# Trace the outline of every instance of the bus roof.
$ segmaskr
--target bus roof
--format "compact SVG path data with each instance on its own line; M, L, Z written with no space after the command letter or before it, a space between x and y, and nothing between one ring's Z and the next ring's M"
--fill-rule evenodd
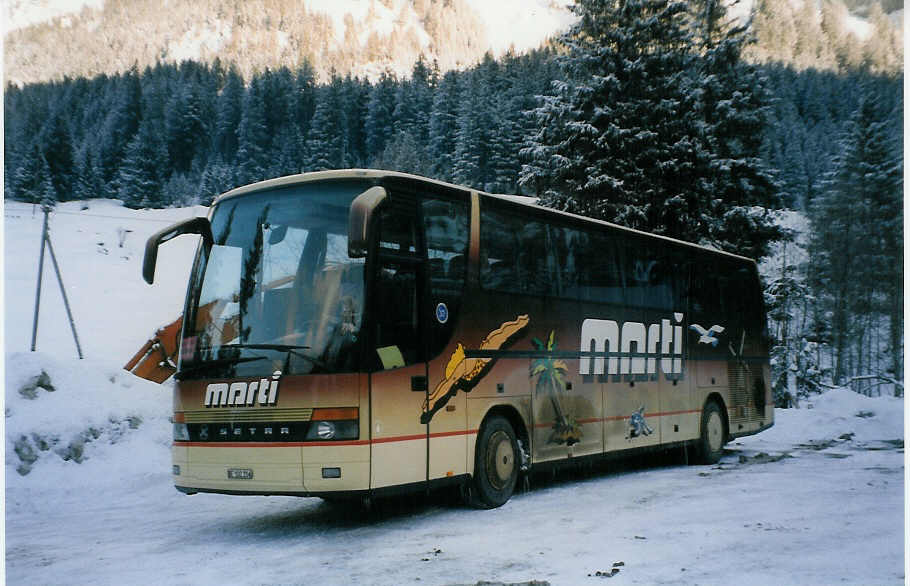
M265 180L233 189L217 197L214 203L219 203L224 200L265 190L321 181L353 179L379 180L391 178L434 185L450 190L476 193L482 198L491 198L519 206L530 208L543 213L569 218L575 221L603 226L612 229L656 239L706 252L720 255L739 260L755 263L754 259L702 245L622 226L602 220L542 206L537 198L529 196L490 193L459 185L408 173L375 169L341 169L335 170L318 171L286 176Z

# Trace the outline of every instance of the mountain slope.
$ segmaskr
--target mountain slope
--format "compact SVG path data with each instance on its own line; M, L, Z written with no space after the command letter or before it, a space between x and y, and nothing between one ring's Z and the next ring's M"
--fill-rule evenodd
M502 52L514 44L518 50L538 46L549 35L571 22L572 16L565 7L565 0L511 0L497 3L495 10L478 0L364 0L352 3L327 0L164 0L106 0L100 8L95 0L77 12L65 13L40 23L32 12L11 19L33 25L12 29L6 34L4 64L8 81L19 84L51 79L123 72L135 64L141 69L158 61L173 62L184 60L236 62L247 80L253 72L285 66L293 69L308 60L322 76L333 71L373 77L387 68L404 76L421 54L431 63L435 58L443 71L473 64L488 50Z

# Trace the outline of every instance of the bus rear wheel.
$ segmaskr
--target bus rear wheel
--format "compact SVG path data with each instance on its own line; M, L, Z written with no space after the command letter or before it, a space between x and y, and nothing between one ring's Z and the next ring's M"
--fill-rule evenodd
M483 508L496 508L508 501L514 491L517 481L520 464L519 460L520 454L516 436L511 424L504 417L494 416L485 422L478 437L475 453L474 486L474 503Z
M701 433L697 446L697 458L700 463L707 464L717 463L721 458L726 438L725 425L721 410L717 403L712 400L706 404L702 414Z

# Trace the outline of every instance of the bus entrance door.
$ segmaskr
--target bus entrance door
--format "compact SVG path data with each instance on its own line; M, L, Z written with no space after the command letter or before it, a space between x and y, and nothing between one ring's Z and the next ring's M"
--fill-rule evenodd
M372 363L370 379L371 431L371 489L395 485L410 485L427 482L428 458L428 426L420 420L427 394L427 370L424 329L420 322L425 304L425 246L419 230L417 201L397 191L381 212L371 282L367 285L370 302L370 350Z
M409 263L382 259L377 269L373 293L373 359L375 365L370 376L371 446L371 488L419 483L427 481L428 427L421 422L421 414L426 398L427 365L422 356L418 323L419 309L419 266Z

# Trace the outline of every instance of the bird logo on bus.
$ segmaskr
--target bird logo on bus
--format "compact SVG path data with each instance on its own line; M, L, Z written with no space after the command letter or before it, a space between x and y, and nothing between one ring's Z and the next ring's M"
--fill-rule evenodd
M714 336L721 333L726 329L722 326L717 324L713 325L707 330L698 324L691 324L689 328L699 334L698 343L709 344L715 348L720 341Z

